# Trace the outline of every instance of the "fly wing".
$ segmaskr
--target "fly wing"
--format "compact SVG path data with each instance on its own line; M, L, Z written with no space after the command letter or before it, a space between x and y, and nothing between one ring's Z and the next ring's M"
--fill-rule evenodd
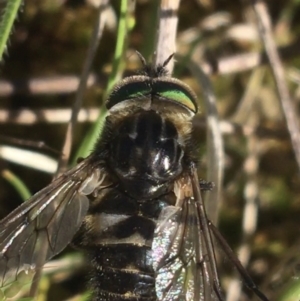
M14 281L20 272L40 268L45 262L64 249L69 243L80 226L89 206L89 202L87 195L91 194L95 189L101 189L106 174L102 169L91 167L88 157L75 167L55 180L16 209L0 222L0 288Z
M215 262L210 262L214 259L214 255L208 255L210 249L204 236L203 229L203 222L199 213L198 203L200 200L195 199L191 178L188 176L181 179L176 182L174 191L177 197L176 205L167 207L163 209L160 215L155 232L152 247L153 261L153 265L156 276L156 293L159 301L220 301L222 298L219 288L215 285L219 283L215 267Z

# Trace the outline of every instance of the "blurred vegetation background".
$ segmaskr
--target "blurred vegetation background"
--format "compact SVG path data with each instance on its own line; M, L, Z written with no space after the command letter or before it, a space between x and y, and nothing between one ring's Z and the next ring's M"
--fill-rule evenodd
M266 58L253 8L247 1L225 0L186 0L181 2L178 14L177 48L174 75L189 84L199 96L200 114L198 121L199 138L204 142L201 148L201 176L206 180L205 107L199 84L186 67L186 60L192 58L195 64L199 64L209 76L215 93L225 148L224 184L219 224L219 228L233 249L238 251L242 241L251 247L247 269L271 300L299 300L300 250L300 179L299 170L271 71ZM0 68L0 156L3 157L3 146L12 145L38 151L58 159L64 141L67 124L90 38L97 17L96 0L27 0L22 6L9 41L8 49ZM281 57L285 73L285 77L297 116L299 116L300 98L300 39L300 1L296 0L266 1L273 28L274 39ZM110 1L109 17L91 71L91 80L85 93L81 119L76 126L73 147L73 157L102 104L103 96L112 67L120 9L120 1ZM158 1L138 0L132 12L132 28L127 41L125 74L130 74L142 66L134 50L141 52L150 61L154 50ZM53 175L6 161L5 156L0 159L0 218L5 216L22 202L22 197L7 180L9 171L22 179L32 193L37 192L51 181ZM50 275L42 281L41 300L84 300L86 266L79 259L77 268L71 273L72 260L66 269ZM256 228L253 234L243 234L243 216L245 204L250 204L259 209ZM23 146L13 138L42 142L56 151L29 145ZM222 267L220 273L225 291L230 286L230 278ZM71 256L72 248L67 248L60 257ZM0 4L0 11L5 5L4 0ZM254 208L253 218L255 226L256 217Z

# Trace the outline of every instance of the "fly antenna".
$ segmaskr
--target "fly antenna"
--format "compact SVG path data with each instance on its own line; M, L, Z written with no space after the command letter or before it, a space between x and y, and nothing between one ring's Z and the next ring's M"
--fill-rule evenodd
M135 50L135 51L144 67L145 68L147 68L147 63L145 59L141 53L139 51Z
M162 68L165 68L174 56L175 54L176 53L172 53L164 62L162 65Z
M167 69L165 68L174 56L175 54L176 53L172 53L163 63L163 64L158 65L156 69L156 77L165 76L169 73Z
M142 71L142 74L147 75L151 77L158 78L156 77L164 76L168 73L166 69L165 68L171 60L174 57L175 53L173 53L161 64L156 67L151 66L148 64L147 64L146 60L141 53L136 50L137 51L135 51L144 67Z

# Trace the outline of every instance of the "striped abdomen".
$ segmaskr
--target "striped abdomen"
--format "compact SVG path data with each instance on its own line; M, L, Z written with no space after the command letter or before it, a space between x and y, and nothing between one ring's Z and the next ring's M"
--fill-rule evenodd
M152 254L151 247L157 219L162 208L169 203L167 200L149 200L141 202L128 197L116 189L107 189L103 194L98 197L99 202L95 200L78 234L75 239L76 246L87 251L90 257L93 270L90 285L93 295L93 301L119 301L123 300L132 301L156 301L155 286L155 277L152 265Z

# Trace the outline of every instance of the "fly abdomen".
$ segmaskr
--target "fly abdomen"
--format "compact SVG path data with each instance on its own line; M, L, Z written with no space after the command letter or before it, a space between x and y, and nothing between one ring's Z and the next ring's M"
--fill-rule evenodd
M90 256L92 256L93 276L91 283L95 301L119 301L123 300L130 301L156 301L155 286L155 281L151 263L151 251L149 247L130 244L115 244L113 245L104 245L94 249Z
M109 189L93 201L89 213L86 217L81 228L74 241L75 246L87 251L91 260L92 270L90 284L93 295L93 301L156 301L155 280L155 276L153 268L152 253L151 248L157 219L163 207L168 204L168 200L149 200L146 202L141 202L130 197L116 189Z

